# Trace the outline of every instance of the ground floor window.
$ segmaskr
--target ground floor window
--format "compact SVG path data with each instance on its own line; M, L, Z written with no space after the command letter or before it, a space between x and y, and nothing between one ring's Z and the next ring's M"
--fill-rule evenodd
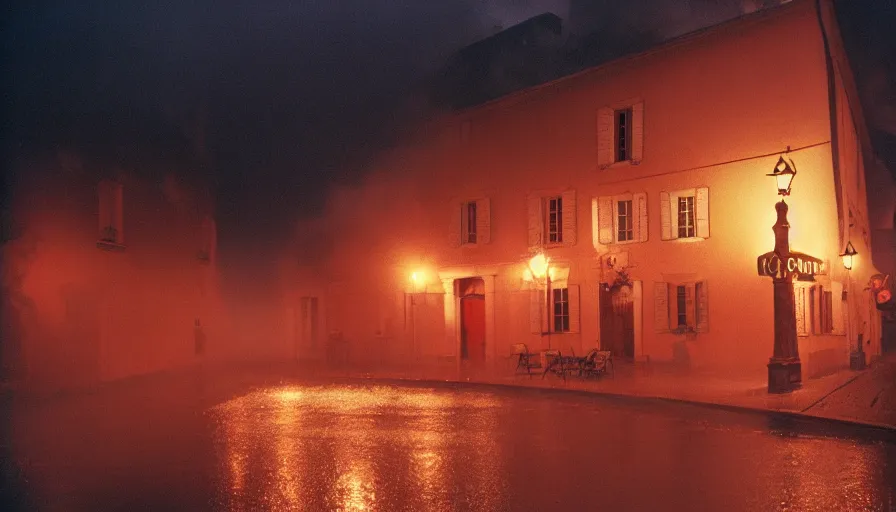
M553 289L552 303L553 319L552 324L554 332L569 332L570 327L569 293L567 288L561 288L557 289Z

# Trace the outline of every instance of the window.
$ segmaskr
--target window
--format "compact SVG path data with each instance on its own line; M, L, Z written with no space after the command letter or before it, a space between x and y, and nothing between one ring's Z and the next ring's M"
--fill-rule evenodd
M451 218L449 234L450 242L453 247L468 246L475 246L490 243L491 232L490 219L490 200L486 198L471 200L459 200L451 205Z
M686 331L697 332L708 332L708 323L709 319L707 285L706 281L696 281L692 282L678 283L655 282L654 305L654 320L656 332L668 332L673 331L681 333Z
M533 193L528 198L528 239L529 247L534 249L548 245L556 245L571 246L577 243L576 206L576 198L574 189L559 193Z
M626 161L631 159L631 150L632 108L627 108L614 111L615 125L615 142L616 162Z
M597 130L598 158L598 168L604 169L618 163L639 164L642 158L643 148L644 103L634 99L603 107L598 110Z
M834 332L833 317L833 295L831 291L819 286L818 289L819 309L818 307L819 317L818 321L819 325L819 334L829 334Z
M532 333L542 335L550 333L578 333L580 329L580 307L579 298L580 294L579 285L569 284L564 278L551 285L550 291L546 294L544 286L536 286L530 289L530 329Z
M661 232L663 240L686 239L704 239L709 237L710 230L709 215L709 189L705 187L669 192L661 192L660 197L661 219Z
M299 334L301 346L306 347L316 347L318 338L318 313L319 309L318 304L318 297L301 297L300 302Z
M624 200L622 201L617 201L617 241L621 242L634 240L633 239L632 200Z
M678 197L677 216L678 214L678 238L690 238L696 236L694 202L694 196Z
M552 324L554 332L570 332L570 319L569 294L567 288L552 289L552 301L553 319Z
M215 260L217 242L216 235L217 234L215 221L209 215L203 218L201 229L201 246L198 255L198 259L204 263L210 263Z
M592 235L596 249L601 245L619 243L646 242L648 237L647 197L645 193L636 193L614 196L604 196L592 199L593 231Z
M98 186L99 220L98 247L105 248L121 247L124 243L123 220L123 192L121 184L113 181L105 180L100 182Z
M463 221L463 244L477 244L477 204L474 200L466 203L464 209L465 217Z
M557 197L552 197L547 200L548 224L548 243L563 243L563 225L562 196Z
M677 321L676 325L679 327L688 327L687 316L687 290L685 285L679 285L676 292L677 296L676 304L677 314Z

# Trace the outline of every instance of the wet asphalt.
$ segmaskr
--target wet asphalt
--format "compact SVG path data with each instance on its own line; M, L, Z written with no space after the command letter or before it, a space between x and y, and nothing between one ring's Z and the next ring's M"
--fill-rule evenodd
M573 392L482 386L347 380L306 382L280 379L213 389L193 378L173 386L142 385L72 397L7 405L0 493L4 510L92 511L97 510L380 510L385 511L514 510L896 510L896 439L892 433L777 415L740 412L653 400L611 398Z

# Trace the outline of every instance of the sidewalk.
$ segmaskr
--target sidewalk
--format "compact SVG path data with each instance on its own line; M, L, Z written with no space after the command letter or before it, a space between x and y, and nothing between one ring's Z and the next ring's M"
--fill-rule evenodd
M787 394L768 394L767 389L767 376L763 374L747 377L724 376L698 372L683 372L657 365L641 367L623 364L617 366L615 375L602 378L585 380L573 377L564 380L550 373L543 379L541 373L514 375L512 363L501 373L465 368L458 372L454 365L430 366L425 368L366 371L356 369L332 373L344 377L477 383L553 389L565 389L621 396L664 399L763 411L771 411L822 418L896 430L896 354L878 361L870 368L857 372L847 368L828 376L804 381L802 388Z

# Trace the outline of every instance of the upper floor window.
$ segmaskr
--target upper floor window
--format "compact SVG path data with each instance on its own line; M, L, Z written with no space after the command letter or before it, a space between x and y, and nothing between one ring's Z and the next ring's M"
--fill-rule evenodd
M615 134L616 162L626 161L631 159L632 133L632 108L615 110L614 114L615 122Z
M98 238L98 245L102 247L121 247L124 242L123 219L123 188L121 183L109 180L102 180L98 186L98 207L99 211Z
M661 192L661 210L662 240L683 239L704 239L709 237L709 189L704 187L668 192Z
M490 242L491 229L490 220L490 201L487 197L479 199L460 201L451 206L451 217L449 233L452 246L474 246Z
M644 103L638 100L630 100L611 106L602 107L598 111L597 133L598 153L598 168L606 168L616 163L625 162L636 164L640 163L643 155L643 127Z
M552 244L557 243L562 243L563 239L563 229L562 218L563 214L562 207L562 196L555 197L547 198L548 214L547 218L548 230L548 237L547 241Z
M678 231L677 238L690 238L696 236L695 217L695 198L692 194L687 196L681 196L677 198L677 215Z
M576 203L575 192L571 190L558 194L530 194L528 207L529 247L539 247L545 245L574 245L577 239L576 226Z
M467 201L464 206L464 216L462 228L462 238L464 244L477 244L477 201Z
M594 217L593 234L595 246L617 243L624 243L643 242L647 240L648 233L647 198L645 193L635 193L615 196L603 196L594 199L592 203L592 213Z

